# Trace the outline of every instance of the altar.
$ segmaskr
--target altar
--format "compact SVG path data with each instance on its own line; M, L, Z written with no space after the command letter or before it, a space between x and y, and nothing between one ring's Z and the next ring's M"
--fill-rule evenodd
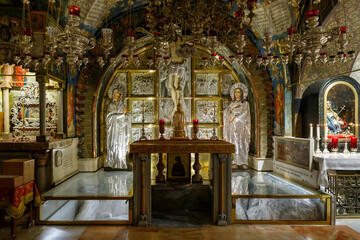
M330 154L319 154L314 156L314 160L319 166L319 173L317 182L320 188L334 195L336 199L337 211L337 215L354 215L358 216L360 212L360 205L358 202L360 195L360 154L358 153L347 154L341 153L334 153Z
M202 178L199 172L201 168L199 161L199 153L211 153L210 164L210 177L211 181L212 205L213 223L219 225L226 225L231 224L232 205L231 200L231 153L235 153L235 145L221 140L147 140L143 141L136 141L130 145L130 153L134 155L133 183L134 195L134 203L133 207L134 219L135 224L142 226L146 226L151 225L151 153L159 153L159 163L157 164L158 174L156 178L157 183L165 183L166 179L163 173L164 166L162 162L162 153L168 154L179 153L183 154L195 153L195 162L193 166L195 173L192 177L192 184L202 184Z

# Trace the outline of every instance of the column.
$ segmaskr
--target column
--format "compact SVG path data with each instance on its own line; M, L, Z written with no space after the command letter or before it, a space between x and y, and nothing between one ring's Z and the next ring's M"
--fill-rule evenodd
M226 225L231 224L232 209L231 198L231 154L211 154L211 165L213 172L213 176L212 180L213 184L213 220L215 224L222 226Z
M41 75L37 75L36 78L36 79L39 84L39 96L40 124L40 135L36 137L37 141L38 142L43 142L47 141L46 132L46 83L45 76Z
M9 111L10 113L9 106L9 88L2 88L3 98L3 104L4 120L4 124L3 135L6 137L10 135L10 120Z
M140 226L147 226L151 224L151 167L150 163L151 155L149 154L134 154L133 182L134 202L134 209L133 207L134 215L134 224Z
M39 193L43 193L47 190L50 189L51 185L50 171L48 171L48 165L50 156L49 152L51 151L47 150L43 152L36 152L32 154L35 159L36 166L35 171L35 180Z
M57 131L56 138L60 138L58 139L64 138L63 125L63 120L64 122L63 115L63 90L62 88L56 93L58 94L57 97Z

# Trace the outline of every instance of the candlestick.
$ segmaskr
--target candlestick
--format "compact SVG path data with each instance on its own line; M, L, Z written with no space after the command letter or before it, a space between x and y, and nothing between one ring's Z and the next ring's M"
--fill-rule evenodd
M344 151L343 152L344 154L348 154L349 152L347 144L347 135L345 135L345 140Z
M165 125L164 127L165 123L164 119L160 119L159 122L159 129L160 135L159 140L165 140L164 136L163 133L164 135Z
M215 115L215 109L216 111L215 106L215 100L214 102L214 106L213 117L214 115L213 120L213 134L211 138L209 139L213 140L217 140L218 139L216 135L216 130Z
M324 136L325 140L328 138L328 130L327 126L324 127L325 131L325 138Z
M140 138L140 140L147 140L147 138L145 134L144 123L145 120L144 119L145 115L144 117L144 107L145 109L144 99L142 102L142 134Z
M26 128L25 117L25 111L24 107L25 97L23 97L19 100L22 102L22 126L23 124L22 129L22 133L23 133L22 137L19 138L20 141L28 141L30 140L29 137L26 136L25 132Z
M311 122L309 126L310 130L309 137L311 140L313 137L313 125Z
M317 138L321 139L320 138L320 124L317 124L317 129L316 127L317 131Z
M322 154L322 151L320 149L320 138L316 138L317 147L315 153L316 154Z
M197 140L198 139L197 135L198 131L198 119L194 119L193 122L193 134L194 132L193 140Z

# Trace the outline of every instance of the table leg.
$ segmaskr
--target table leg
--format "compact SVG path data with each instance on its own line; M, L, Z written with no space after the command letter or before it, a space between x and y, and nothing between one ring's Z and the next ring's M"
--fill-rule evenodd
M192 177L192 182L195 183L202 183L203 181L203 179L200 173L199 173L202 167L199 161L199 153L195 153L195 161L193 165L193 170L194 168L195 173Z
M219 156L219 207L218 220L217 224L223 226L227 225L226 216L224 209L224 168L225 158L220 158Z
M159 160L157 166L156 164L158 172L158 173L156 177L156 183L165 183L165 176L163 175L163 171L165 167L165 165L163 163L163 155L164 154L160 153L157 155L159 156Z

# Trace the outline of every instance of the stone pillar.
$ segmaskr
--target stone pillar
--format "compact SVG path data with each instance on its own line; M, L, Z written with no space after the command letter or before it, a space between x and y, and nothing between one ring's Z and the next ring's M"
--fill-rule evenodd
M44 152L37 152L33 154L33 155L35 159L36 166L35 171L35 181L38 188L40 194L44 192L49 189L50 189L51 186L50 171L47 170L50 155L50 151L48 150Z
M57 120L57 131L56 138L60 138L58 139L64 138L63 125L64 121L63 114L63 90L62 88L58 91L57 100Z
M46 132L46 83L45 76L41 75L37 75L36 78L36 79L39 84L39 95L40 119L40 135L36 137L37 141L38 142L43 142L47 141Z

